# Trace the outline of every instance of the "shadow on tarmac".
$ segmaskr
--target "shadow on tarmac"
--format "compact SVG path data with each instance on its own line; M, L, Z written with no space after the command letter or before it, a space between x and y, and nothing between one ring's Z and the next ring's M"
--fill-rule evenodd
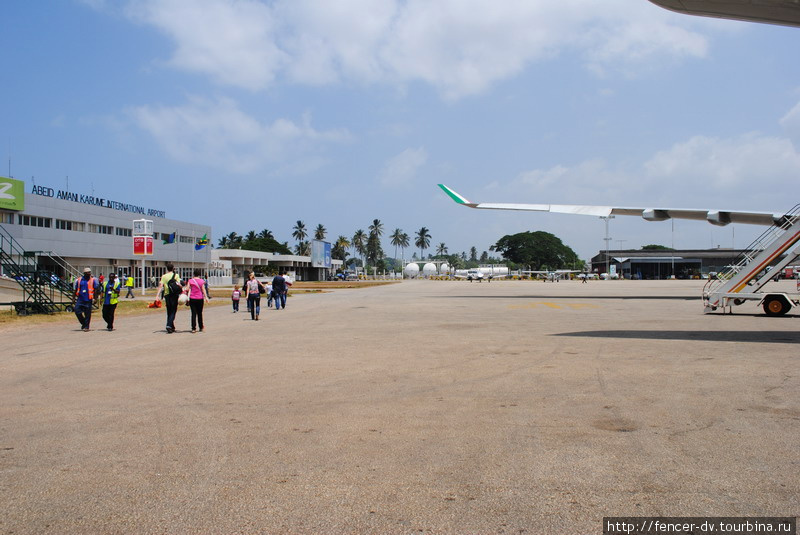
M642 331L632 330L603 330L552 334L552 336L611 338L661 340L712 341L762 343L800 343L800 332L792 331L668 331L658 331L646 330Z
M688 296L630 295L626 296L610 295L551 295L455 295L429 296L435 298L443 298L488 299L541 299L558 300L562 299L575 300L611 300L615 299L626 300L666 300L701 301L700 296Z

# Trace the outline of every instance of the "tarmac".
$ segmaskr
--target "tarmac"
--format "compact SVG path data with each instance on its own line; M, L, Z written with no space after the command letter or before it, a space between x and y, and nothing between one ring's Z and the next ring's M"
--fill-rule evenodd
M86 334L70 316L47 323L0 325L3 347L0 365L0 534L225 534L464 533L601 534L603 516L796 516L800 510L800 329L800 314L771 319L752 303L737 308L735 314L703 314L700 293L703 281L482 282L419 280L378 287L292 296L285 311L263 308L258 322L225 306L206 309L206 333L190 334L188 308L178 311L177 334L165 334L163 308L118 318L115 332L106 331L98 312ZM794 281L778 283L793 292Z

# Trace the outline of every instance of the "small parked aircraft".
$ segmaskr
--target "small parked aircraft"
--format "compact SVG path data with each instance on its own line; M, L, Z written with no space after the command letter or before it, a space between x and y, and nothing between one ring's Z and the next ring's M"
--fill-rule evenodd
M584 273L580 270L572 270L561 269L557 270L522 270L520 273L524 275L545 275L545 281L556 282L562 279L569 278L569 275L575 273Z
M507 270L502 273L495 273L493 267L489 273L485 273L485 269L479 269L457 270L454 276L456 278L465 279L471 282L476 279L479 283L486 279L489 282L494 279L504 278L508 275Z

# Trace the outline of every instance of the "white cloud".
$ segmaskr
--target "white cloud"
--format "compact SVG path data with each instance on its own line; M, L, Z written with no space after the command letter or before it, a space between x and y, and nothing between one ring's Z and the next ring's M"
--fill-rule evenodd
M650 207L663 206L694 208L763 209L779 211L786 208L786 196L794 190L800 169L800 154L788 139L752 133L732 138L716 138L696 136L658 152L639 164L611 165L602 160L591 160L572 166L559 165L549 169L533 170L522 173L513 181L511 191L515 187L522 191L526 202L585 204Z
M383 185L391 187L404 186L409 184L416 176L418 169L424 165L427 161L428 157L426 150L421 147L416 149L410 148L405 150L388 161L380 175L379 180Z
M169 63L175 68L209 75L219 83L252 90L262 89L272 83L277 72L290 59L275 43L275 19L269 6L256 0L135 0L130 3L127 12L131 18L155 26L174 40L177 47Z
M314 0L278 0L268 3L256 0L131 0L128 15L137 20L154 26L173 39L177 48L169 63L176 68L204 74L223 84L254 90L266 89L280 79L306 84L347 83L380 83L400 86L420 80L437 88L444 98L452 100L486 91L493 84L516 75L532 63L545 60L570 49L584 54L589 67L597 73L621 68L630 74L640 68L654 69L666 59L705 56L708 45L705 37L688 27L707 27L703 23L676 16L644 2L632 3L628 0L564 0L549 3L518 0L487 2L480 0L344 0L333 2ZM671 21L682 20L678 27Z
M711 194L716 191L741 191L750 188L779 188L800 171L800 155L795 150L790 140L784 138L768 137L753 132L734 138L723 139L697 136L654 155L644 166L648 179L654 183L667 180L672 184Z
M344 142L350 139L349 133L343 130L317 131L310 124L310 117L305 116L299 124L286 119L278 119L269 124L264 124L242 112L234 101L227 99L212 100L193 98L186 105L177 107L155 106L142 106L128 111L138 126L151 134L169 156L178 161L191 164L201 164L238 173L249 173L260 169L269 164L285 162L309 152L313 152L313 146L328 142Z

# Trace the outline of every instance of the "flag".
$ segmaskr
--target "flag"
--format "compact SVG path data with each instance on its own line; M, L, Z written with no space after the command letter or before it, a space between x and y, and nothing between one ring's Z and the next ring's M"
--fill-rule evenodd
M204 234L202 238L199 239L195 245L195 250L200 250L209 244L209 239L207 238L207 234Z
M166 235L165 239L163 236L164 236L162 233L163 243L164 244L168 244L175 243L176 238L176 234L174 231L173 233Z

